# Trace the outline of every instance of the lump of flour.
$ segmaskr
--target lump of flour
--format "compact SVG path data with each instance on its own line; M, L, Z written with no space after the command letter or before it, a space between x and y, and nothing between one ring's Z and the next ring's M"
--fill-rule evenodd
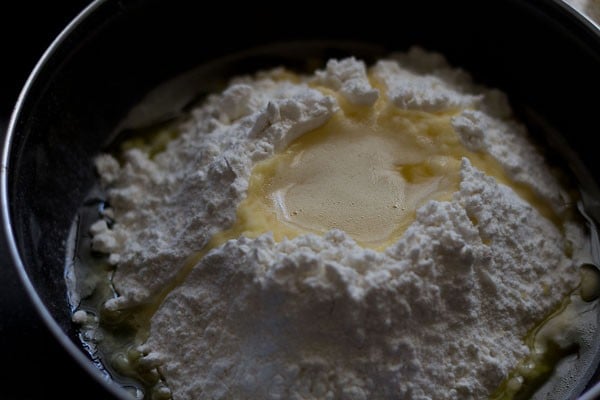
M255 239L239 238L208 254L168 298L153 319L150 337L143 349L161 360L161 371L171 385L175 398L192 399L209 393L211 398L312 399L483 398L495 388L528 350L521 340L528 330L556 302L544 289L557 282L553 274L561 276L561 285L572 287L574 280L571 261L563 256L563 237L549 221L539 219L527 204L477 171L465 160L462 168L463 184L451 202L432 202L419 209L415 221L397 243L381 253L360 248L342 232L333 230L323 238L309 235L275 244L268 234ZM548 273L548 260L559 260L552 265L552 274ZM481 221L477 227L472 224L473 218ZM515 222L502 228L507 219Z
M101 223L93 227L93 249L110 254L110 261L118 266L113 281L118 297L109 301L106 306L114 311L142 304L160 293L177 275L190 255L202 249L208 242L211 236L234 222L236 206L244 196L253 163L265 158L306 132L324 123L336 109L335 101L316 90L286 82L278 82L270 77L255 81L233 83L223 94L210 97L204 107L193 111L190 121L183 127L181 137L168 145L167 149L151 160L149 154L138 149L129 150L124 153L125 162L121 166L111 155L101 155L96 162L103 184L107 186L115 224L112 229Z
M312 76L289 77L289 72L274 70L236 79L221 93L210 96L179 128L181 134L156 155L139 148L125 151L120 161L110 155L101 155L96 162L111 205L109 223L102 219L92 227L93 248L106 253L116 267L112 282L118 295L105 303L107 310L128 310L158 302L143 343L139 343L139 368L157 369L173 399L460 399L488 397L530 351L523 341L526 334L552 312L578 282L577 266L584 255L584 232L567 214L568 194L551 173L522 126L513 120L503 94L474 85L466 73L450 67L440 55L414 49L367 66L354 58L330 61ZM438 162L448 170L456 157L457 184L450 196L420 200L406 229L380 249L363 245L344 230L332 228L322 234L307 231L279 240L267 224L247 235L234 229L241 219L239 209L250 196L255 166L287 150L306 134L362 110L377 110L378 119L447 117L452 136L444 143L436 143L437 133L421 136L415 124L406 129L423 148L453 148ZM418 175L403 178L436 183L445 180L419 164ZM219 242L213 238L228 231Z

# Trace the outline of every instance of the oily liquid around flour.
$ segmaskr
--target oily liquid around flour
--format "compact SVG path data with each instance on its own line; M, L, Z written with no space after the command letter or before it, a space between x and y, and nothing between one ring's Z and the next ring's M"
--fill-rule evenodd
M252 173L247 197L238 207L238 218L234 226L216 235L202 251L192 256L186 270L191 270L207 251L241 235L252 237L271 231L276 239L291 238L308 232L321 234L333 228L344 229L362 246L383 249L398 239L414 219L414 210L428 200L448 200L458 187L458 173L462 157L468 157L475 166L513 189L555 224L560 225L561 216L556 215L527 188L511 183L495 160L485 154L470 152L463 147L451 126L450 120L458 111L431 113L399 110L390 106L384 96L368 111L349 104L343 98L337 97L342 110L321 127L300 137L282 152L256 165ZM153 369L145 369L136 362L141 356L134 348L144 341L153 312L160 304L164 296L147 306L120 313L102 312L102 303L115 295L110 282L112 270L103 257L91 258L83 255L89 248L88 227L99 217L98 212L104 205L99 200L91 217L81 217L75 246L77 283L91 288L79 292L88 294L72 304L100 317L94 337L85 338L110 374L139 394L142 387L146 398L161 399L170 397L164 387L159 374ZM177 133L169 129L159 131L142 140L126 142L125 146L144 148L151 154L157 154ZM553 359L541 359L540 368L552 368ZM498 398L518 398L521 388L514 391ZM88 264L88 271L81 270L83 264ZM317 175L314 169L328 172ZM508 380L507 387L515 388ZM136 389L134 382L141 383Z
M106 300L117 296L112 284L112 276L116 267L110 264L106 255L91 251L91 239L89 231L92 224L101 218L108 219L109 226L113 223L104 213L110 206L102 189L98 183L90 191L83 204L79 209L71 228L71 232L67 241L67 258L65 272L69 301L72 307L72 312L85 311L93 322L81 325L79 336L85 348L98 368L109 378L120 384L134 399L163 400L171 398L155 369L139 367L138 362L141 355L135 348L146 339L151 315L147 311L153 308L143 306L120 312L109 312L103 307ZM136 131L132 138L121 143L120 151L132 148L141 148L151 154L156 154L162 151L168 142L178 135L175 120L156 124Z
M107 261L106 256L90 252L91 244L89 228L99 217L105 208L106 204L100 188L96 187L90 193L83 206L79 209L67 242L68 256L65 274L69 299L73 312L84 311L93 322L82 326L79 332L79 337L95 364L104 374L117 382L136 399L142 398L145 390L141 380L134 375L120 372L111 356L118 349L127 349L135 339L135 330L131 329L131 324L121 321L115 321L107 320L101 310L106 299L114 297L115 293L111 283L111 278L114 268Z

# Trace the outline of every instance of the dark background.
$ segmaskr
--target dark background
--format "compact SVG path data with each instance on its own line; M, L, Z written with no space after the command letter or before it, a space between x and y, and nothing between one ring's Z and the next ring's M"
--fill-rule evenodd
M63 349L39 317L23 287L16 272L9 261L4 240L1 236L0 245L0 370L0 400L65 399L107 400L111 398L103 388L83 370ZM43 1L20 0L0 2L0 138L3 138L12 108L26 79L45 50L68 23L92 1L88 0L73 0Z

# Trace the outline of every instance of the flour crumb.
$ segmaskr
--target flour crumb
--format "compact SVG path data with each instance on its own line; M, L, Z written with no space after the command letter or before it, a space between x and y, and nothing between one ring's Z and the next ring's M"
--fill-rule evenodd
M379 96L379 91L371 86L368 79L364 62L358 61L354 57L341 60L329 60L325 70L316 71L316 75L315 82L338 91L352 104L369 106L374 104Z

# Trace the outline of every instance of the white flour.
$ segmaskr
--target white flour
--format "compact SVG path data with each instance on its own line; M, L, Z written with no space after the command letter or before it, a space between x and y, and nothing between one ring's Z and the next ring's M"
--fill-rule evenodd
M466 157L462 159L460 188L448 202L431 201L422 206L402 237L382 253L359 246L341 230L331 230L325 237L306 235L276 243L268 233L253 239L239 237L211 250L169 294L153 316L148 339L141 347L143 368L158 368L175 399L455 399L486 398L529 351L522 341L527 332L548 315L578 282L577 268L584 232L571 221L557 227L511 189L476 169ZM452 123L466 149L488 153L498 161L512 180L530 188L559 216L569 198L526 137L526 130L513 120L503 94L474 85L465 73L449 67L441 56L416 49L376 64L371 71L385 92L370 85L363 62L352 59L330 61L325 69L295 84L282 79L287 75L279 70L238 79L221 94L211 96L181 128L182 134L152 159L140 149L126 151L121 165L110 155L99 156L97 165L111 203L112 228L102 220L92 227L94 249L110 254L110 261L118 266L112 281L119 296L106 302L108 310L126 310L164 294L185 267L187 258L205 246L212 235L234 224L237 207L245 196L252 166L282 149L299 136L325 123L338 109L337 99L307 85L312 82L338 92L351 104L369 107L381 96L387 96L396 108L428 111L461 110Z

